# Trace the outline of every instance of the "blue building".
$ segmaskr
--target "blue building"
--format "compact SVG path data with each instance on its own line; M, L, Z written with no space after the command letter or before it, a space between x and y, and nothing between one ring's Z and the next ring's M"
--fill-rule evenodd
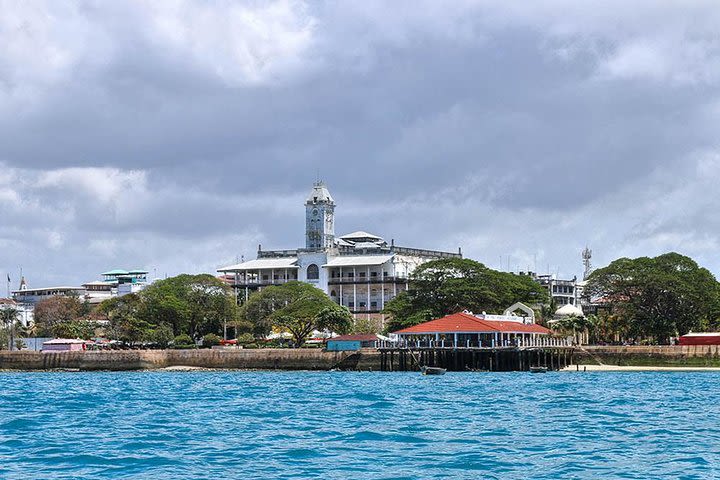
M374 334L357 334L355 335L343 335L331 338L327 341L327 345L326 349L329 351L356 351L362 348L368 348L375 347L375 343L379 340L378 336Z

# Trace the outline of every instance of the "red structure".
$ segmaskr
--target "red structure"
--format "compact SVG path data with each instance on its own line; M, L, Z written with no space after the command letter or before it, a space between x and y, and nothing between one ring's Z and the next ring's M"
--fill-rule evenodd
M518 321L489 319L486 317L500 317L499 315L495 316L486 315L482 317L460 312L400 330L394 333L399 334L472 333L521 333L550 334L548 329L540 325L532 323L523 323L520 321L521 317L516 317Z
M679 338L679 345L720 345L720 332L711 332L709 333L691 333L684 335Z
M417 340L422 339L439 341L446 339L457 345L503 346L520 341L525 345L536 340L538 336L547 336L551 334L550 330L540 325L526 321L521 317L517 317L502 315L476 315L462 312L453 314L394 332L403 340Z

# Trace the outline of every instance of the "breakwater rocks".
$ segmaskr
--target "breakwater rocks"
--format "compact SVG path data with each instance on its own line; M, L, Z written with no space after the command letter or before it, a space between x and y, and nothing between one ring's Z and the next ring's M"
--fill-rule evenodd
M9 352L0 350L0 369L11 370L41 370L60 369L83 370L125 370L158 369L170 367L187 367L229 369L307 370L356 369L370 370L379 369L379 356L372 352L363 353L353 352L329 352L318 349L261 349L245 350L241 349L223 350L213 349L211 350L145 350L58 352L46 353L29 351Z
M688 367L720 367L720 345L699 345L695 346L586 346L575 350L574 361L580 364L600 364L624 366Z

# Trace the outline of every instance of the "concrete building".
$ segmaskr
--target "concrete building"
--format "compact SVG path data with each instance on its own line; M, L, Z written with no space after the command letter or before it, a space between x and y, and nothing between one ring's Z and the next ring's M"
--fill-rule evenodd
M136 293L142 290L148 285L147 278L148 271L138 269L128 271L120 269L115 269L101 274L103 280L85 283L83 286L86 290L86 296L101 301L116 296L122 296L131 293Z
M560 307L564 305L579 305L580 301L580 289L578 287L578 282L576 277L569 279L557 279L554 275L546 274L538 274L534 272L528 272L527 274L547 290L549 295L551 296L556 306ZM525 272L520 272L521 275L525 275Z
M33 321L33 309L26 305L17 302L11 298L0 298L0 309L13 308L17 309L19 311L18 320L24 327L30 326Z
M392 239L389 243L379 236L361 230L336 237L334 224L336 204L324 182L316 182L305 202L305 247L291 250L263 250L259 245L256 259L220 268L218 272L235 290L239 303L245 302L251 293L266 286L275 285L297 280L309 283L326 292L335 302L348 308L354 314L381 317L380 313L387 302L408 288L409 275L420 265L428 261L441 258L462 257L460 250L456 253L396 246Z
M23 275L18 290L12 291L12 299L22 312L23 322L26 326L33 323L34 308L37 303L45 299L57 296L74 296L91 304L97 304L110 298L140 291L148 285L146 270L123 270L117 269L100 274L104 278L99 281L93 281L85 283L81 286L60 286L36 288L29 288Z

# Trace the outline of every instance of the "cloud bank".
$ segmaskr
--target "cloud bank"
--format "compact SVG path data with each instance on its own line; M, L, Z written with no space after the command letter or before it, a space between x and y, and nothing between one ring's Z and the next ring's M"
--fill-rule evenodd
M716 3L603 2L602 7L564 0L520 5L491 1L421 2L417 1L342 3L289 1L19 2L0 0L0 217L0 266L16 280L20 266L33 286L84 282L106 269L145 267L158 276L213 270L242 256L253 257L259 242L266 248L292 248L303 244L303 200L318 172L328 183L337 203L338 232L365 229L410 246L456 250L496 268L533 269L569 276L581 274L580 251L587 244L595 251L594 263L602 266L618 256L655 255L672 249L692 256L717 274L720 264L716 258L720 197L715 186L720 175L720 148L715 130L720 114L720 38L716 33L720 10Z

